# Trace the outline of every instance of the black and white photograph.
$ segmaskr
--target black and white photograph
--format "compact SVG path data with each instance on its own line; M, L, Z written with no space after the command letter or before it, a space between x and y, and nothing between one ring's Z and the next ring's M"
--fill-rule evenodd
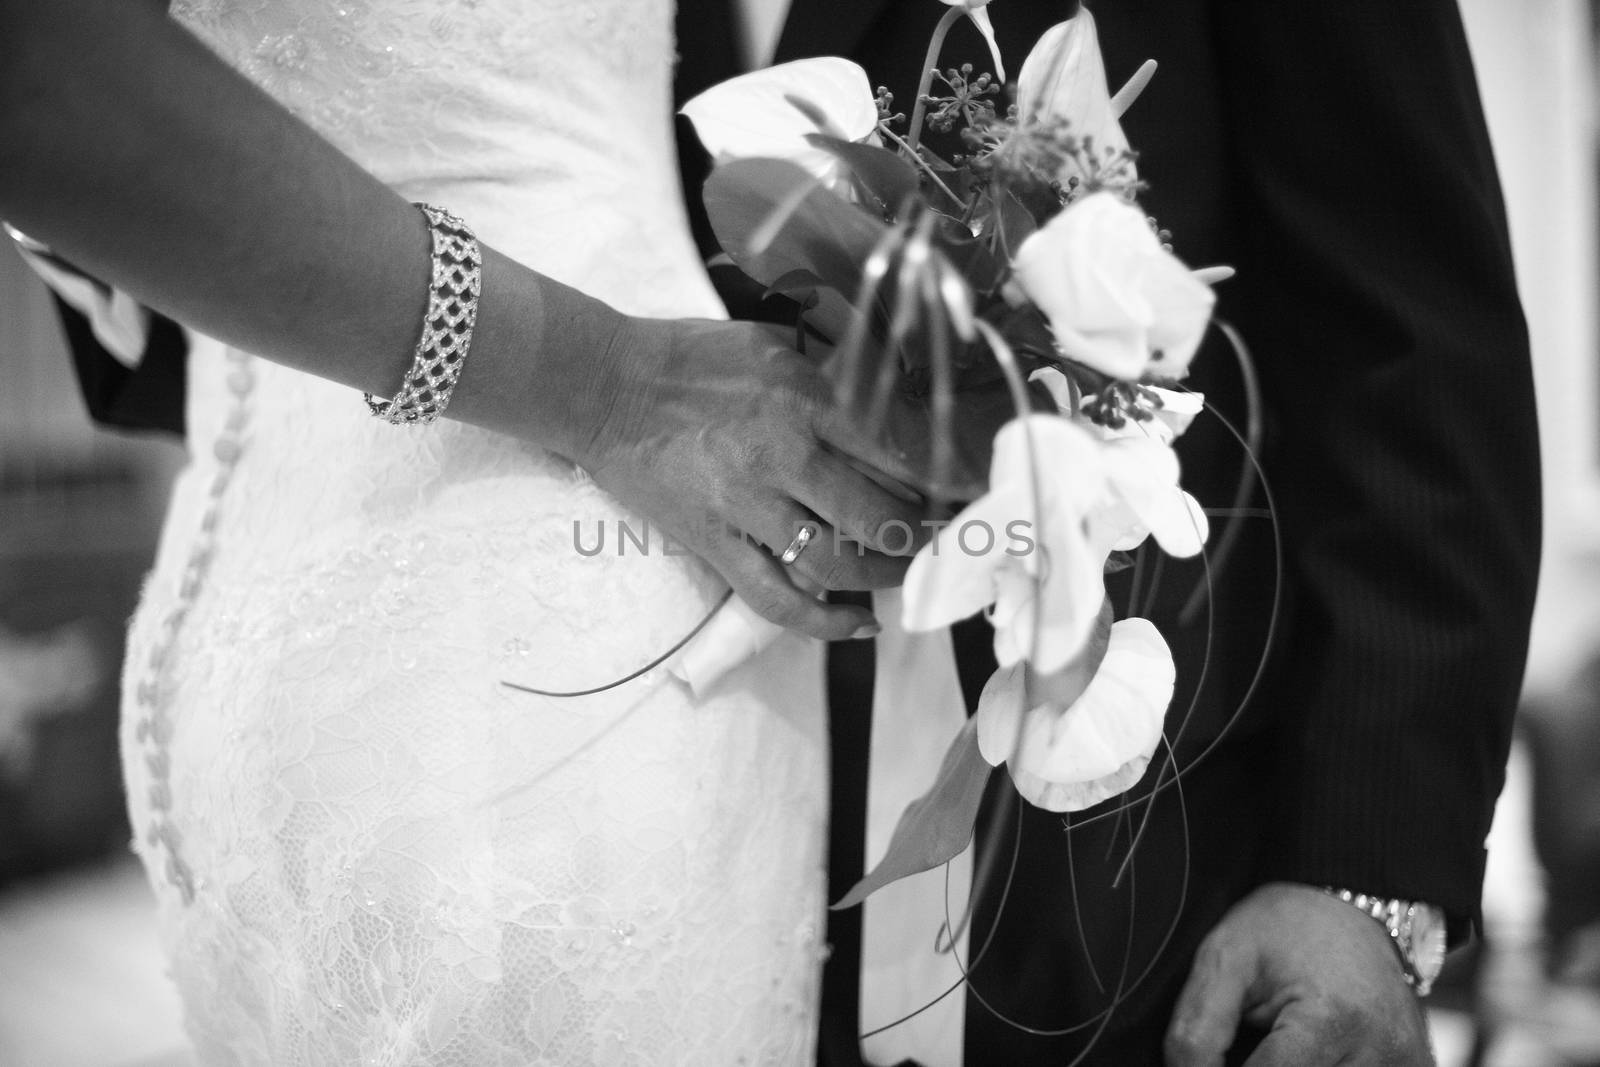
M71 0L0 0L0 1066L74 1067L1600 1067L1600 3L1586 0Z

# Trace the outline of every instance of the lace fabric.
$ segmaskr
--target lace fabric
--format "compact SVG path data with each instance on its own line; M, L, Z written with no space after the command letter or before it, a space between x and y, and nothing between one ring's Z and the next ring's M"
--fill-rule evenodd
M193 352L189 417L195 458L176 488L162 547L130 635L123 752L137 842L158 892L172 961L200 1061L210 1065L802 1064L813 1056L823 899L827 779L820 648L788 636L697 700L664 670L595 697L559 701L507 690L500 681L576 690L626 674L670 646L716 604L722 585L697 561L618 539L617 522L647 528L568 464L535 448L446 421L423 429L390 427L368 416L358 394L203 342ZM663 0L559 4L542 0L181 3L179 13L212 47L407 196L459 212L487 243L635 314L721 316L684 226L670 133L671 7ZM604 523L605 550L591 557L575 550L575 523L588 549Z

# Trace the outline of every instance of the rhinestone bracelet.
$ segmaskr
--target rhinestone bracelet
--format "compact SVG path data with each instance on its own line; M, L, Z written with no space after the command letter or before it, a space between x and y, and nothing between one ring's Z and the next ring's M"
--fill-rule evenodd
M410 367L398 393L388 401L364 394L370 413L391 424L430 424L445 410L466 358L476 320L481 281L481 252L474 234L459 218L433 205L416 204L427 219L432 239L431 284L421 332Z

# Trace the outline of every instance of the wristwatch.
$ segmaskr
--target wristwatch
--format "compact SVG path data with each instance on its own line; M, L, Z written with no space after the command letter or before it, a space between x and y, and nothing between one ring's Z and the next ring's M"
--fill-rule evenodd
M1443 911L1428 903L1377 897L1344 889L1325 887L1325 891L1364 912L1383 925L1389 934L1400 956L1406 980L1420 998L1428 995L1443 966L1446 952L1446 923Z

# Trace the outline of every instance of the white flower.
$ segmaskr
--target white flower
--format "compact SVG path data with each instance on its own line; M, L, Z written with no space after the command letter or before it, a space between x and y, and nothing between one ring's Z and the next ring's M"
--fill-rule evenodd
M1197 554L1208 537L1209 521L1196 500L1178 487L1179 464L1171 445L1203 408L1202 394L1146 386L1161 403L1150 420L1129 419L1118 429L1083 420L1078 423L1100 439L1108 495L1087 517L1091 540L1103 553L1113 549L1131 550L1153 533L1164 551L1181 558ZM1042 383L1065 416L1074 410L1070 382L1060 370L1048 366L1034 371L1028 380Z
M902 624L911 632L943 627L991 605L997 660L1008 666L1028 658L1044 673L1061 669L1077 655L1089 635L1104 596L1103 553L1097 554L1086 534L1085 516L1105 499L1106 487L1100 449L1088 432L1059 416L1036 414L1007 423L996 436L988 492L972 503L919 552L906 575Z
M997 80L1002 83L1007 81L1003 62L990 18L986 9L991 0L940 0L947 6L965 8L971 21L983 36L989 48L995 67L994 73Z
M1142 213L1110 192L1098 192L1074 202L1024 241L1014 257L1015 280L1049 320L1057 343L1064 355L1119 379L1136 380L1148 373L1170 378L1183 376L1205 331L1214 301L1214 293L1163 247Z
M1175 670L1170 651L1155 627L1145 619L1128 619L1112 624L1097 667L1080 661L1054 677L1039 676L1020 664L998 670L983 690L976 716L980 751L992 766L1005 762L1020 794L1033 804L1057 812L1082 810L1127 790L1141 778L1161 737L1162 723L1174 690ZM1090 661L1099 649L1086 650L1083 661ZM1025 698L1030 685L1034 696L1031 708Z
M1118 429L1090 422L1090 430L1106 440L1129 436L1151 437L1169 446L1185 432L1194 419L1204 408L1204 394L1188 390L1177 390L1154 386L1144 386L1157 400L1153 418L1146 420L1129 419ZM1071 415L1074 405L1069 380L1058 368L1046 366L1035 370L1029 377L1029 382L1038 382L1048 391L1063 415Z
M807 142L807 135L821 133L846 141L864 141L874 136L879 118L874 93L861 66L836 56L794 61L750 73L716 84L687 102L681 110L691 120L702 143L717 163L734 158L767 157L791 160L831 184L842 178L843 168L835 156Z
M1209 533L1208 519L1194 498L1179 487L1179 462L1171 446L1153 438L1122 436L1101 444L1108 494L1106 501L1087 518L1092 542L1104 552L1111 549L1132 550L1151 535L1166 554L1183 559L1199 554Z
M1080 6L1079 13L1042 34L1024 62L1017 82L1019 115L1024 122L1064 120L1074 135L1087 142L1096 160L1116 165L1116 173L1131 182L1138 176L1129 156L1129 142L1122 131L1109 89L1093 17L1087 9ZM1089 179L1082 160L1072 160L1057 177L1065 183L1071 178Z

